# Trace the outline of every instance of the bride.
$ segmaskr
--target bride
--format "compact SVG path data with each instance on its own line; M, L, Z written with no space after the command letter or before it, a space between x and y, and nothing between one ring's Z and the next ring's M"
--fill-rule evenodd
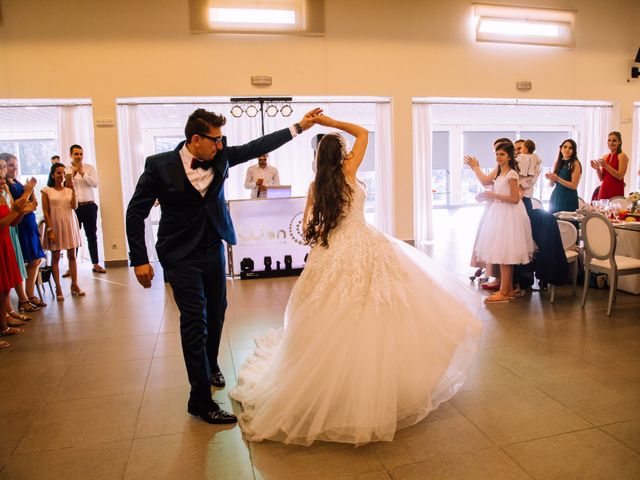
M238 385L230 394L244 406L239 424L250 441L272 440L307 445L317 440L362 444L374 441L391 441L398 429L417 423L459 390L476 351L481 329L480 323L463 303L469 294L429 257L367 224L364 217L365 189L355 176L367 148L368 133L364 128L322 115L315 123L347 132L356 138L353 149L347 153L345 139L337 133L326 134L318 144L316 180L310 186L304 217L306 239L312 247L304 270L293 289L285 313L284 328L256 340L256 350L239 371Z

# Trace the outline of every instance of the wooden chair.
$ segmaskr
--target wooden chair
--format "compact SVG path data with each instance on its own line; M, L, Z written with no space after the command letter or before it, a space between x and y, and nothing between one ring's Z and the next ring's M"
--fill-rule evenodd
M558 225L567 262L571 267L571 273L573 292L573 296L576 296L577 284L577 278L579 267L578 259L579 255L577 249L578 231L574 224L570 222L562 220L558 220ZM551 295L550 302L554 304L555 296L555 286L551 283Z
M582 307L584 307L589 286L589 276L591 271L607 273L609 278L610 290L607 311L607 316L610 316L616 295L618 278L620 276L640 273L640 259L615 254L616 244L616 235L613 227L604 215L592 212L586 212L585 216L581 223L582 236L584 241L585 255L585 279L582 300Z

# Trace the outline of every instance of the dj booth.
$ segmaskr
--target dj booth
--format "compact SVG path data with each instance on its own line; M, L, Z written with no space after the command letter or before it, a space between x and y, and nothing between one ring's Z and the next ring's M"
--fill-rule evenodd
M272 198L267 190L267 198L244 200L229 200L228 205L237 236L237 245L228 245L228 267L230 276L241 276L241 278L261 278L299 274L304 266L305 257L309 250L303 239L302 230L303 213L306 201L306 197L292 197L278 198L285 189L281 187L274 190L276 198ZM241 265L244 258L252 261L245 260L243 269ZM247 268L253 263L252 269Z

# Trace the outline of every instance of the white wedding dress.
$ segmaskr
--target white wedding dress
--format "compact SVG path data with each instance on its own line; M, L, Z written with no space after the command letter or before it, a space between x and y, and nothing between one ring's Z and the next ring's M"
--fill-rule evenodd
M465 303L475 303L474 295L427 256L405 243L385 235L366 223L364 216L365 190L357 183L349 210L330 234L328 249L317 245L311 250L305 269L293 289L285 313L284 328L256 340L256 349L240 370L237 385L230 396L243 404L240 426L250 441L261 441L267 439L306 445L318 440L359 444L375 441L391 441L398 429L417 423L459 390L476 350L482 326Z

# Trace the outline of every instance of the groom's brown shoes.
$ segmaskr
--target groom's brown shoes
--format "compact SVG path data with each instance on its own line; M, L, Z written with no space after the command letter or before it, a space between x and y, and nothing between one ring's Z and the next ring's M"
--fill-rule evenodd
M216 410L204 412L197 412L190 409L188 411L191 415L195 416L210 424L230 424L238 422L236 416L223 410L219 408Z

